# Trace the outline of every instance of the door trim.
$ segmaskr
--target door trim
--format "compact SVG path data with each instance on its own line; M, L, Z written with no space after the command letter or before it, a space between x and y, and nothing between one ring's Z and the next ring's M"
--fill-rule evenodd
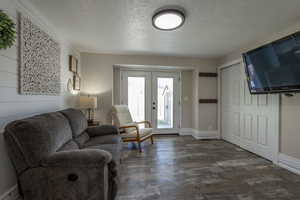
M281 114L280 107L280 95L277 95L276 100L277 102L278 100L278 106L274 106L274 113L276 113L274 116L274 121L276 121L277 126L275 126L274 133L275 137L273 139L271 149L273 156L272 162L277 165L279 161L280 147L280 112ZM222 75L222 71L226 68L228 68L238 64L243 64L243 60L244 59L241 58L234 60L218 67L217 72L218 70L218 120L218 134L219 138L223 139L222 134L222 130L221 126L222 122L222 94L221 83Z

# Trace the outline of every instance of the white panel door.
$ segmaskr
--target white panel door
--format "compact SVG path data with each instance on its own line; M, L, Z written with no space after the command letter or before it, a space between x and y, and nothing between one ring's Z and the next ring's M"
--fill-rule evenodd
M267 159L275 161L276 159L278 149L279 131L279 95L250 95L245 74L243 64L240 63L221 70L221 128L222 138L225 140L238 145Z
M221 126L222 131L222 135L225 140L230 141L235 144L239 142L241 136L240 125L240 120L241 116L240 109L240 79L241 79L240 75L240 71L239 67L230 67L222 71L221 79L222 105L222 128Z

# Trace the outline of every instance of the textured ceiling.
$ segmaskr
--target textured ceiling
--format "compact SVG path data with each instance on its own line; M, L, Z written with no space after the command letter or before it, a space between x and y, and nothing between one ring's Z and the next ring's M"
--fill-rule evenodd
M204 57L218 57L223 56L252 42L258 38L265 37L269 34L284 28L297 21L300 16L300 0L30 0L58 29L61 34L65 35L79 50L87 52L111 53L128 54L151 54ZM157 30L152 27L151 20L153 13L159 8L168 5L182 6L187 12L187 16L185 25L176 31L166 32Z

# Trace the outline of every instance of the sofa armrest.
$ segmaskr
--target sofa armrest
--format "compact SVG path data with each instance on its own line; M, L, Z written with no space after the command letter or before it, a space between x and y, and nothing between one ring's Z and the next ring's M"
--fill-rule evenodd
M111 162L112 158L112 156L109 152L102 150L88 149L83 150L63 151L54 153L46 159L45 159L40 163L44 167L53 167L72 168L93 168L102 167L107 164Z
M41 183L47 183L38 187L41 189L46 189L43 191L52 191L46 194L49 195L47 199L99 199L110 199L110 191L114 192L115 195L117 191L117 181L116 183L117 176L111 154L107 151L92 149L83 149L85 150L63 151L54 153L46 159L41 162L41 170L42 174L41 179L42 179ZM28 178L29 182L30 178Z
M87 132L90 137L102 136L107 135L119 135L119 130L116 126L108 125L101 125L103 126L99 126L91 127L87 128Z

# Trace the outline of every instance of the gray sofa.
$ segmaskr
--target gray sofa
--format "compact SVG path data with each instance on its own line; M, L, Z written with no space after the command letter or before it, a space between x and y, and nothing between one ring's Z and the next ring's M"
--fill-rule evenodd
M74 109L68 109L58 112L48 113L12 122L6 126L4 134L10 156L17 174L20 190L25 200L114 200L117 193L122 143L117 127L109 126L88 127L86 118L81 111Z

